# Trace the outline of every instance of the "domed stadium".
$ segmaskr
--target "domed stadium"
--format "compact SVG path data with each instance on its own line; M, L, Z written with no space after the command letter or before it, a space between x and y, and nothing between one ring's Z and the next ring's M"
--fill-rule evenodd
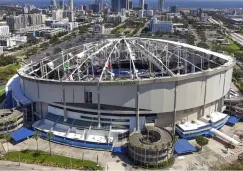
M226 123L228 115L222 113L224 108L224 98L230 90L233 68L235 60L229 56L186 44L167 40L131 37L122 37L113 39L105 39L66 49L59 53L42 59L22 67L18 72L7 84L7 103L9 107L21 106L26 108L25 121L33 124L34 129L41 131L43 137L51 130L55 136L52 141L60 142L83 147L109 149L116 143L125 139L133 132L138 132L144 130L147 124L152 124L156 127L166 129L173 134L176 133L184 138L191 138L199 135L203 135L213 128L218 129Z

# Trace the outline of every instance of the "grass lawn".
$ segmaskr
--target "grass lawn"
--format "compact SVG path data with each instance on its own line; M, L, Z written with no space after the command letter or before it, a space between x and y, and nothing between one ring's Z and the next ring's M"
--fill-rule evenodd
M1 87L0 85L0 103L2 103L2 101L6 98L5 89L6 85L2 85Z
M49 153L41 151L38 152L34 150L25 150L20 152L20 158L21 162L29 163L34 164L38 164L48 166L60 167L65 168L71 168L70 159L69 157L66 157L53 154L54 155L50 156ZM102 167L99 166L98 167L96 162L84 160L83 163L81 160L72 158L71 160L73 169L90 170L102 170ZM17 152L8 152L2 159L1 157L2 160L19 161L19 153Z

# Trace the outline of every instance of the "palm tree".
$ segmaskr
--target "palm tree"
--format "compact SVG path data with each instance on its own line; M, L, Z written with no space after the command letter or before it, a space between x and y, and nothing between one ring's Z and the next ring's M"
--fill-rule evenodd
M47 134L47 139L48 137L50 151L50 155L52 155L51 152L51 141L54 135L52 131L49 131Z
M7 142L7 151L9 151L9 147L8 144L12 138L12 137L10 133L6 133L4 136L4 138Z
M33 135L33 137L36 141L37 145L37 153L39 151L38 148L38 139L40 138L41 134L37 131L35 131Z

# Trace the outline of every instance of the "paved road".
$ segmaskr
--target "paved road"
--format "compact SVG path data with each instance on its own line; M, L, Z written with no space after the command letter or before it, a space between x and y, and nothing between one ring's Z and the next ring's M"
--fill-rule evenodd
M2 161L0 161L0 170L2 171L6 171L6 170L10 171L14 171L18 170L23 171L21 170L26 171L34 171L32 170L37 171L56 171L63 170L70 171L72 170L70 169L66 169L50 167L37 165L30 164L20 163L20 167L18 162ZM76 171L77 170L73 170L71 171Z
M230 35L232 39L242 45L243 45L243 36L237 33L231 33Z

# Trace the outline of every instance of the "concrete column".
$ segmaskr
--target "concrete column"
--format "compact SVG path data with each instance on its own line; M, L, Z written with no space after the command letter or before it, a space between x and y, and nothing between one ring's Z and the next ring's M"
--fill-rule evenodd
M137 90L136 101L136 131L140 132L138 131L140 131L140 127L139 112L139 97L140 91L139 93L140 89L138 84L137 86Z
M32 103L31 106L32 119L32 123L34 123L34 112L33 107L34 103Z
M217 108L221 110L219 112L223 111L222 110L223 105L224 107L224 94L225 84L227 69L224 74L224 81L222 95L222 99L220 99L220 103L218 104L221 105Z
M62 83L63 93L63 102L64 116L64 122L68 121L67 120L67 113L66 106L65 93L65 89L63 84Z
M176 116L177 108L176 110L177 106L177 95L178 85L178 81L175 82L174 95L174 107L173 122L173 136L175 136L175 132L176 128L175 129L176 121Z
M100 119L101 115L100 117L100 85L98 85L97 88L97 96L98 104L97 102L98 106L98 128L102 127L101 126Z
M206 101L207 87L207 82L208 78L206 75L205 79L206 78L205 82L205 86L204 97L204 102L202 116L206 115L205 114Z

